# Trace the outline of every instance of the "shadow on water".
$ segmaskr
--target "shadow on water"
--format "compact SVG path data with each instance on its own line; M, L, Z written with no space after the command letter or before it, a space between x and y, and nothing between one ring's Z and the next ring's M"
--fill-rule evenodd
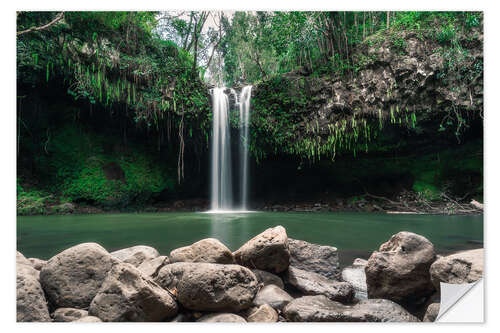
M396 215L367 213L272 213L266 212L222 214L183 213L81 215L18 217L17 228L17 247L25 256L46 259L71 246L84 242L97 242L110 251L134 245L151 245L167 256L172 249L190 244L201 239L211 237L218 239L234 251L247 241L267 228L279 225L285 226L289 237L308 241L314 243L338 247L342 267L348 265L357 257L366 258L392 235L400 231L411 231L427 237L435 246L438 253L444 254L461 250L482 247L483 235L483 216Z

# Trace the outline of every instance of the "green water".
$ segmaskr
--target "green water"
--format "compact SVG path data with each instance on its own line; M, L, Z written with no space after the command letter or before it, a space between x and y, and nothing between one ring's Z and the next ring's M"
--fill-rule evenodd
M169 254L170 250L187 245L204 238L210 237L217 238L234 251L245 242L269 227L280 225L285 227L289 237L308 241L314 243L334 246L338 248L342 267L348 265L357 257L366 258L392 235L400 231L411 231L425 236L435 245L437 252L443 254L459 250L482 247L483 235L483 216L396 215L367 213L279 213L257 212L218 215L201 213L106 214L98 215L74 215L17 217L17 248L27 257L35 257L46 259L69 247L84 242L97 242L110 251L135 245L148 245L157 248L161 254Z

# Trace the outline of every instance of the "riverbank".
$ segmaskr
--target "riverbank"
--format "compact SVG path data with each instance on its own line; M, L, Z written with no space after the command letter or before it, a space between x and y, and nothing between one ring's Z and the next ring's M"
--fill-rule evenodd
M97 243L82 243L65 249L46 261L35 258L26 258L19 250L16 257L17 279L17 321L68 322L72 321L113 322L171 321L176 322L312 322L319 321L342 322L403 322L434 321L439 309L440 283L471 283L481 278L483 273L484 249L466 251L447 256L439 256L432 242L422 235L405 231L397 232L372 252L368 259L355 259L349 267L341 266L338 260L344 249L290 238L283 226L279 225L260 232L233 252L218 239L208 238L173 249L168 255L150 246L134 246L111 252ZM455 262L466 263L470 269L459 272L452 268Z
M384 197L369 194L347 198L327 198L322 200L270 202L257 203L251 210L270 212L372 212L392 214L429 214L452 215L479 215L483 214L482 204L473 199L469 201L458 201L444 195L438 200L428 200L412 192L406 192L396 198L391 199ZM69 214L142 213L185 212L201 212L210 210L210 202L205 199L185 199L151 204L138 207L130 207L119 209L92 205L84 203L73 203L69 202L53 204L49 203L42 204L37 210L20 210L18 200L18 215L26 216L41 215L64 215Z

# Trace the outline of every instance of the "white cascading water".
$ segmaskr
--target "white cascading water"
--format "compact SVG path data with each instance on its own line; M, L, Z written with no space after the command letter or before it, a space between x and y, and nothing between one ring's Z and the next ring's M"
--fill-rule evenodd
M240 118L240 159L241 175L240 179L241 203L241 210L247 210L248 206L248 152L249 134L248 127L249 129L250 113L250 106L251 92L252 86L245 86L242 91L239 98Z
M225 88L212 88L213 116L213 123L211 163L211 210L215 212L220 211L227 211L232 209L232 184L231 161L230 133L229 120L229 97L224 93Z
M231 149L229 115L229 95L225 93L228 89L224 88L215 88L211 89L212 97L213 122L211 152L211 213L236 211L233 206L233 202L231 156ZM234 96L235 104L239 106L240 128L240 181L240 207L238 211L246 211L248 207L248 153L249 131L250 109L251 86L245 86L238 97L234 89L229 89L229 93Z

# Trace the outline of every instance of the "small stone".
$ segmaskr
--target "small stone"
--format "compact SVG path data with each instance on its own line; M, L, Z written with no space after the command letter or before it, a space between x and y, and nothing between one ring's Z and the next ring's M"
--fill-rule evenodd
M275 309L268 304L264 304L256 308L253 308L249 315L247 317L247 321L250 322L277 322L278 320L278 314Z
M246 321L243 317L230 313L221 313L219 314L209 314L204 316L197 320L199 322L210 322L208 323L221 322L241 323L245 323Z
M259 306L266 304L268 304L275 309L281 309L293 299L289 294L280 288L274 285L267 285L258 292L253 302L254 305Z
M334 280L330 280L319 274L298 269L292 266L290 266L285 276L285 282L307 295L324 295L331 300L342 302L352 302L354 295L354 289L352 285L346 282L342 282Z
M84 317L88 316L88 311L80 309L72 308L59 308L54 311L55 312L51 315L55 322L71 322Z
M278 276L272 273L256 269L252 269L253 274L254 273L258 280L258 282L265 286L272 284L277 286L282 289L284 289L284 284L282 279Z

